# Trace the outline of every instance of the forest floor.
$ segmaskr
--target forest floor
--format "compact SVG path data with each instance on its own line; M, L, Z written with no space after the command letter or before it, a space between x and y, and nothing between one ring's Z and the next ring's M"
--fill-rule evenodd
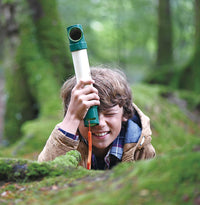
M167 205L187 204L200 205L200 177L199 173L200 167L200 129L199 116L196 117L200 103L199 96L188 93L177 92L160 86L141 85L133 87L134 101L151 119L151 125L153 133L152 138L152 143L156 150L157 155L154 159L135 162L136 163L121 163L111 170L101 171L87 170L78 166L75 155L70 155L71 159L58 158L56 162L50 162L49 164L39 163L34 160L35 156L41 151L45 142L48 137L49 131L54 126L56 122L38 120L28 123L23 129L28 131L20 143L6 149L0 149L0 204L42 204L46 205L61 204L80 204L84 205L93 204L97 205L107 204L111 205L122 204L135 204L140 205L144 204ZM66 164L66 162L72 162L72 165ZM17 161L11 161L15 157ZM13 157L11 153L16 153ZM44 140L41 135L46 137ZM48 133L44 133L47 129Z
M184 112L188 117L188 118L197 123L200 123L200 105L196 106L195 110L191 111L192 110L188 109L187 100L182 99L178 97L173 93L168 93L161 95L168 100L170 102L177 105L183 113Z

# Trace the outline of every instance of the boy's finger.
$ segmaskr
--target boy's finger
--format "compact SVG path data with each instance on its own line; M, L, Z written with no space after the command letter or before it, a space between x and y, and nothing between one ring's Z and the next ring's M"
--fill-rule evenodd
M98 105L97 106L101 105L100 104L100 101L98 100L93 100L89 101L85 101L84 103L86 108L86 113L90 107Z
M96 93L98 96L98 91L95 87L91 86L87 86L85 87L81 90L81 92L82 94L87 95L91 93Z
M83 101L90 101L95 100L99 101L100 104L100 97L95 93L91 93L87 95L84 95L83 99L82 97Z
M80 80L75 87L78 89L82 89L83 88L87 85L89 85L94 84L94 80L90 79L92 80L85 80L87 81Z

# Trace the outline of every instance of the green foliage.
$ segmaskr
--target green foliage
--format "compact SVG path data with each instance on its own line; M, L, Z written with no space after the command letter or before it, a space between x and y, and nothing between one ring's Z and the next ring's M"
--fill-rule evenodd
M17 53L16 60L20 67L22 67L25 71L32 94L37 101L41 117L42 116L55 114L55 110L51 108L56 108L57 103L56 99L58 99L59 91L59 86L54 76L54 68L50 60L45 59L42 52L40 52L40 47L38 43L40 39L37 39L36 30L32 21L30 18L28 18L21 20L21 30L22 30L20 38L21 38L21 43L18 48Z
M176 62L180 65L182 65L186 64L193 54L194 46L194 32L195 34L194 27L194 1L191 1L184 0L180 1L172 1L170 2L172 7L173 17L173 35L174 39L173 46L174 51L173 53L175 61Z
M0 167L1 179L2 181L5 177L6 179L7 173L8 173L12 171L12 167L8 162L8 160L4 161L0 161Z
M13 3L15 1L13 0L2 0L2 4L6 4Z
M26 180L29 179L40 179L42 177L47 176L49 175L51 171L51 167L50 164L46 163L40 164L37 162L32 162L34 163L29 163L31 164L27 166L27 170L25 171L26 173Z
M65 28L63 28L60 21L60 17L58 13L57 6L57 2L54 0L49 2L48 0L43 0L39 2L42 9L42 13L40 17L36 19L35 23L36 31L36 35L38 43L38 46L43 55L44 58L50 62L51 62L54 75L59 83L59 85L61 85L67 76L68 77L73 72L72 68L71 59L71 55L69 58L69 49L67 49L66 41L67 37L66 36L66 32ZM67 57L68 54L68 59Z
M157 47L157 27L158 23L157 14L157 1L152 0L130 1L126 1L118 0L114 2L93 0L94 1L87 0L83 2L80 0L68 2L67 5L65 0L58 0L58 6L64 26L78 23L82 24L85 31L86 40L88 45L88 52L91 65L111 65L111 67L120 67L127 71L131 74L130 78L135 81L139 81L149 75L148 71L153 72L155 62ZM194 36L194 16L193 1L183 0L181 1L175 0L170 2L172 9L173 43L173 53L175 66L180 67L187 63L193 54Z
M4 137L9 143L13 144L22 136L21 127L24 122L39 117L52 117L56 116L60 107L60 103L58 103L60 86L63 81L71 72L70 63L67 62L66 50L63 32L60 23L55 0L48 4L43 1L40 2L41 12L46 14L36 21L33 20L33 16L30 15L28 7L25 1L22 1L22 5L18 8L21 11L16 18L18 20L20 33L19 35L20 43L17 49L16 56L11 64L7 67L6 78L8 79L6 83L7 96L5 120L5 130ZM33 10L36 8L30 8Z
M155 1L149 1L145 0L139 1L128 1L124 2L120 0L114 2L102 1L91 1L87 0L83 2L79 0L75 2L71 2L67 4L64 0L59 0L59 8L64 25L66 25L66 19L68 19L67 24L68 26L76 23L82 23L88 47L88 54L91 65L112 65L112 67L120 67L127 70L133 70L141 76L150 64L152 64L156 46L155 45L155 36L156 28L155 24L156 20L155 11L156 13ZM136 75L131 75L132 79L138 79Z
M137 163L122 163L115 167L113 170L105 172L96 172L78 168L67 169L64 173L58 172L63 176L56 176L54 172L44 164L40 167L38 163L35 163L30 175L38 177L36 173L42 173L49 177L37 182L22 183L18 183L18 186L10 184L1 189L2 193L9 190L11 194L4 198L6 202L8 202L14 199L23 199L22 204L28 203L33 204L39 203L46 204L118 204L168 204L170 201L170 204L192 204L195 199L198 198L199 191L199 176L198 171L200 167L198 160L200 156L200 153L192 151L187 153L185 152L173 153L158 157L154 160L135 162ZM49 175L45 170L46 169L50 170ZM36 164L39 166L35 170ZM21 191L17 188L20 187Z
M17 181L24 180L22 181L33 180L37 180L43 177L48 176L57 176L63 174L64 174L69 171L67 168L71 167L77 167L81 159L80 153L76 150L72 150L65 155L64 156L60 156L53 160L54 161L40 163L36 161L25 160L21 159L12 159L0 158L0 180L3 181Z
M29 169L24 176L21 168L15 173L9 176L10 178L18 183L2 185L0 194L8 194L3 198L5 203L13 202L13 200L18 200L22 204L84 204L169 204L193 204L199 195L199 172L200 166L199 162L200 152L199 126L191 120L178 104L174 104L167 97L169 93L179 99L198 102L198 98L190 92L182 93L167 87L144 85L146 84L138 84L133 87L134 102L151 118L153 137L152 143L156 149L157 155L155 159L130 163L121 163L109 171L90 171L77 166L80 159L80 154L75 151L70 152L65 156L61 156L51 162L39 163L28 160L18 160L21 166L28 163ZM51 122L44 118L39 121L28 122L24 128L24 130L27 134L29 131L37 133L37 136L45 136L39 138L35 137L29 138L29 144L20 147L26 150L26 146L31 147L35 140L40 141L44 141L49 137L45 135L46 129L52 130L48 124L53 124L56 120ZM7 159L3 159L3 163L0 159L0 175L4 173L4 179L8 177L7 173L13 173L13 166L16 162L9 163ZM20 180L27 179L26 183ZM45 126L45 130L39 127ZM40 181L35 181L39 178Z
M200 167L199 160L200 155L199 124L195 123L189 114L199 108L200 99L197 93L173 90L172 88L155 85L138 84L133 87L134 102L150 117L153 134L152 143L156 149L157 157L152 160L120 164L110 171L89 171L81 167L77 167L81 155L75 151L69 153L65 156L61 156L50 162L39 163L35 161L16 159L0 158L0 180L9 180L6 184L1 181L0 203L5 204L11 203L30 204L132 204L195 204L199 196L199 171ZM138 71L131 71L135 79L141 79L141 70L148 67L153 61L155 50L155 27L151 27L155 20L155 1L140 1L126 2L118 1L111 4L107 1L73 2L62 8L66 15L73 16L64 18L70 24L79 22L85 26L86 36L89 47L89 57L94 64L101 62L110 64L117 59L122 64L129 68L135 67ZM13 153L17 157L24 157L37 160L37 156L42 149L51 131L57 122L62 119L59 98L59 91L58 78L54 78L56 69L54 63L58 64L56 53L60 56L59 51L60 45L56 42L63 37L56 34L57 26L53 27L54 21L43 20L37 22L37 29L33 24L30 19L21 14L27 14L26 12L21 12L20 21L24 22L22 26L21 43L18 49L17 60L18 67L26 72L21 77L14 73L11 81L16 77L20 79L28 79L20 84L9 84L9 90L13 90L16 94L11 95L13 102L28 109L24 104L18 104L19 92L18 86L21 92L23 87L31 88L30 96L35 100L40 112L39 118L32 121L28 121L22 125L23 139L7 149L1 148L1 157L10 157ZM172 1L176 12L180 10L184 15L184 19L176 14L177 18L175 23L180 25L175 32L176 59L187 59L191 52L191 46L187 43L192 41L191 21L190 21L192 14L184 11L191 11L191 2L185 1ZM45 12L53 14L54 2L49 3L51 9L45 0ZM36 36L45 36L40 45ZM52 28L51 32L44 33L48 26ZM188 29L191 32L181 32L181 28ZM180 101L184 102L187 106L181 107ZM18 110L14 104L10 110ZM172 87L178 86L175 79ZM122 9L120 15L114 11ZM122 38L126 38L124 42L118 42ZM176 8L176 3L183 6ZM185 25L181 22L191 22ZM9 129L15 129L13 124ZM55 25L59 25L56 18ZM55 43L49 39L56 39ZM134 79L130 75L131 83ZM184 37L184 43L180 40ZM159 77L163 78L162 73Z
M145 202L149 201L150 204L156 202L163 201L165 205L169 200L171 204L180 204L184 202L184 196L187 196L188 200L188 204L190 204L198 194L195 194L195 190L197 190L199 185L198 183L200 179L197 171L199 168L198 157L199 159L200 153L198 152L189 152L181 153L173 152L167 156L161 157L154 161L145 164L139 163L135 173L138 177L139 174L138 186L142 190L148 190L149 192L146 197Z
M166 100L165 93L169 93L174 94L174 99L178 101L182 98L182 100L186 100L182 94L178 94L170 88L156 85L152 86L147 85L143 84L144 85L137 85L133 87L133 94L135 103L143 110L145 114L147 113L151 120L152 129L153 133L153 145L156 147L157 153L161 154L164 153L168 153L172 149L182 149L184 145L191 145L198 140L196 136L199 136L199 127L189 118L190 116L187 110L190 108L184 107L182 108L180 104L175 104L175 101ZM188 93L188 97L185 103L187 104L189 96L193 96L193 99L196 99L197 102L199 102L199 95L192 94L192 92ZM164 144L168 144L168 146L163 146Z
M180 98L184 99L187 103L187 106L189 110L194 111L198 109L200 105L200 95L197 93L184 90L185 91L180 91L178 92L180 97Z
M150 117L153 135L153 139L152 143L156 148L157 154L167 153L172 149L181 149L185 144L192 145L192 142L196 142L196 137L194 136L199 136L199 129L197 125L190 119L190 112L194 111L198 106L200 101L199 96L194 93L190 92L181 92L175 91L171 88L166 87L162 86L141 84L138 84L133 87L133 95L134 101L139 107L142 111ZM57 116L53 117L54 116L48 117L40 118L36 120L27 122L23 126L23 139L9 148L1 149L0 156L12 156L12 154L20 157L24 156L30 159L37 159L38 154L40 153L44 146L50 134L54 127L58 122L62 120L61 107L59 110L55 108L53 109L57 111ZM167 100L167 95L169 94L175 99L179 100L183 100L188 107L180 107L172 101ZM162 146L167 143L169 146Z
M69 152L68 151L67 155L65 155L58 157L51 162L52 165L61 166L59 167L68 166L78 166L78 162L82 161L81 160L81 156L79 152L75 150L73 150Z
M184 66L183 67L182 71L179 72L179 77L180 75L179 82L179 88L184 89L195 91L198 95L200 86L199 80L200 72L199 70L200 64L199 54L200 56L200 47L197 46L200 44L197 44L195 48L196 48L194 52L195 52L194 55L188 63ZM200 41L200 35L200 33L198 37L199 37L198 41ZM199 12L200 14L200 11Z
M6 71L8 72L6 74L8 79L6 83L7 87L8 94L7 97L7 107L5 115L5 127L4 127L6 139L11 143L13 143L17 141L20 137L22 133L21 132L19 128L26 120L29 120L34 118L36 113L37 113L37 109L35 105L34 99L30 92L28 84L26 78L21 70L22 69L17 69L13 72Z
M57 118L56 116L47 117L43 117L30 121L28 121L22 125L22 131L23 137L14 144L8 147L4 147L0 152L0 157L6 156L13 157L11 156L23 157L36 160L38 156L38 155L42 150L46 142L46 141L52 130L60 119L62 117L58 117L58 116L62 116L58 114ZM56 110L59 112L60 114L60 110Z

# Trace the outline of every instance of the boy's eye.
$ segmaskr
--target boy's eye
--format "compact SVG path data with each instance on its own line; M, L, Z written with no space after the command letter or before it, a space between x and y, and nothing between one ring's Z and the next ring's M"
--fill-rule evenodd
M117 113L111 112L107 112L109 113L104 113L105 116L113 116Z

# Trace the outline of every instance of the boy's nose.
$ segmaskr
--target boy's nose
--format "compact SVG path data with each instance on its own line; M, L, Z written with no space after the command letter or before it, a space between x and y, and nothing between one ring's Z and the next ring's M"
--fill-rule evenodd
M99 113L99 125L102 126L106 124L105 117L102 113Z

